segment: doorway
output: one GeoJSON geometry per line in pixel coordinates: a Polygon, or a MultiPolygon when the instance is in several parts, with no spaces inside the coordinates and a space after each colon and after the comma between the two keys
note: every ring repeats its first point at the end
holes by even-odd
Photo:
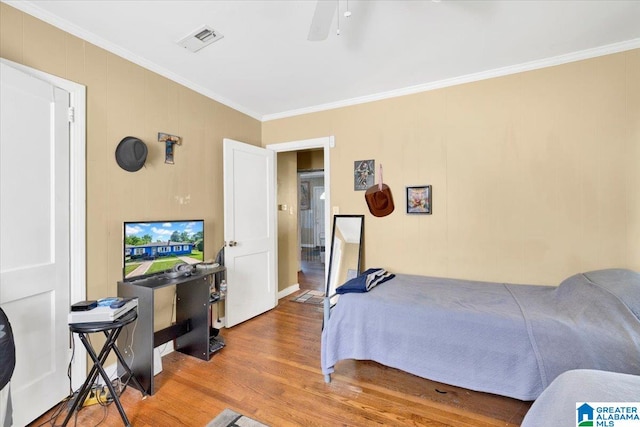
{"type": "MultiPolygon", "coordinates": [[[[291,222],[298,222],[296,212],[299,208],[290,205],[298,202],[298,189],[296,185],[297,175],[297,169],[309,170],[315,167],[301,164],[295,159],[291,160],[297,164],[290,167],[283,163],[288,163],[289,154],[298,154],[319,149],[322,153],[322,163],[314,168],[324,170],[324,212],[320,213],[324,216],[324,237],[328,236],[328,226],[330,219],[329,207],[330,203],[330,149],[335,146],[335,140],[333,136],[265,145],[268,150],[269,148],[280,155],[276,157],[278,210],[278,226],[279,230],[278,241],[278,261],[279,279],[278,283],[279,299],[299,290],[301,281],[306,283],[304,276],[300,281],[300,240],[296,238],[297,223],[293,228],[288,228],[291,222]],[[293,187],[290,194],[288,182],[293,187]],[[284,154],[285,158],[281,159],[280,154],[284,154]]],[[[314,278],[314,285],[323,290],[326,282],[327,264],[324,262],[324,271],[318,272],[319,278],[314,278]]]]}
{"type": "Polygon", "coordinates": [[[299,262],[298,269],[298,282],[301,290],[311,290],[322,291],[324,286],[325,256],[325,222],[324,218],[325,200],[324,170],[298,170],[298,219],[297,224],[299,262]]]}

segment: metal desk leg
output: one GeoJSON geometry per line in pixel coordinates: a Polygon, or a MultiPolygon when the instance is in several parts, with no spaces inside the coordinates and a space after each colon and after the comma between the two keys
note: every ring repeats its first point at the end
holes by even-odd
{"type": "Polygon", "coordinates": [[[107,339],[99,355],[96,355],[88,338],[86,333],[78,333],[82,342],[94,363],[89,375],[80,390],[62,425],[63,427],[66,426],[74,412],[85,400],[93,384],[97,378],[97,375],[100,374],[110,392],[123,421],[126,427],[130,427],[131,425],[107,374],[103,367],[111,350],[116,348],[115,345],[116,340],[122,328],[120,327],[104,332],[107,339]]]}

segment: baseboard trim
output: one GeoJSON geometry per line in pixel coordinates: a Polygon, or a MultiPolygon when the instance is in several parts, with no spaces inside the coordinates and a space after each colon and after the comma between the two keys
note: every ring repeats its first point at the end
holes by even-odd
{"type": "Polygon", "coordinates": [[[301,289],[298,283],[296,283],[278,292],[278,299],[281,299],[301,289]]]}

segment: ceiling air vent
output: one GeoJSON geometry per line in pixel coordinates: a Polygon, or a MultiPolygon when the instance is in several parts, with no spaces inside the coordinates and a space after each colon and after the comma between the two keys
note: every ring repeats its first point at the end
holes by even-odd
{"type": "Polygon", "coordinates": [[[204,26],[196,30],[186,37],[176,43],[186,49],[190,50],[191,52],[195,52],[214,42],[223,38],[224,36],[220,33],[207,26],[204,26]]]}

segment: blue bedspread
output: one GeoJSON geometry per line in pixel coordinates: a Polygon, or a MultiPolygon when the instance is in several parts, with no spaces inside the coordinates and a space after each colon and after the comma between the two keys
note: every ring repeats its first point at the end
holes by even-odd
{"type": "Polygon", "coordinates": [[[322,369],[324,374],[331,374],[337,361],[344,359],[372,360],[429,379],[470,389],[503,395],[523,400],[534,400],[552,380],[564,371],[581,368],[605,370],[640,375],[640,321],[637,315],[640,311],[640,274],[627,270],[611,269],[575,275],[562,282],[558,287],[493,283],[397,274],[395,278],[365,293],[341,295],[322,333],[322,369]]]}
{"type": "MultiPolygon", "coordinates": [[[[587,369],[581,369],[563,372],[547,387],[530,408],[522,422],[521,427],[560,426],[576,426],[576,404],[600,402],[638,402],[640,398],[640,376],[587,369]]],[[[637,417],[631,416],[633,422],[638,425],[637,417]]],[[[600,415],[605,419],[607,414],[600,415]]],[[[608,421],[601,421],[608,425],[608,421]]],[[[593,426],[597,425],[597,419],[593,426]]]]}

